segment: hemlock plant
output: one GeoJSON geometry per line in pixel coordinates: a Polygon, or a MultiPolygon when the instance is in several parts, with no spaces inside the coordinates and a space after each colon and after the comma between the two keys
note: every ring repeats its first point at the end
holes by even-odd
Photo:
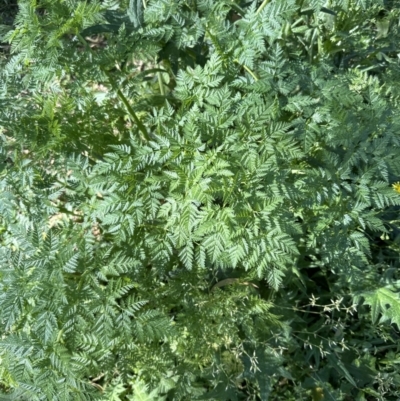
{"type": "Polygon", "coordinates": [[[400,394],[399,349],[400,308],[399,285],[400,125],[399,110],[399,7],[397,2],[296,0],[267,1],[197,0],[20,0],[13,24],[0,26],[3,44],[1,57],[0,130],[0,374],[1,400],[90,400],[113,401],[162,400],[397,400],[400,394]]]}

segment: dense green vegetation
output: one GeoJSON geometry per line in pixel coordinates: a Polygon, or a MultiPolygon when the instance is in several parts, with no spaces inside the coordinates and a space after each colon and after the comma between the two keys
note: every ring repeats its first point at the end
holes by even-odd
{"type": "Polygon", "coordinates": [[[396,1],[340,0],[17,0],[5,0],[0,8],[0,400],[195,401],[398,400],[400,396],[400,260],[400,67],[400,4],[396,1]]]}

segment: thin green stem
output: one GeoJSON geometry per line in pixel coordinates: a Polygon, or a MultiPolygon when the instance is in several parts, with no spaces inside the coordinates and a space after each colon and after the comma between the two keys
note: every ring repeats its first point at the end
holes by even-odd
{"type": "Polygon", "coordinates": [[[138,128],[143,135],[144,137],[147,141],[150,139],[148,134],[146,128],[138,117],[127,99],[120,89],[117,86],[113,80],[110,73],[103,68],[102,69],[102,70],[107,76],[113,89],[117,92],[117,94],[120,99],[124,104],[128,112],[135,122],[137,124],[138,128]]]}
{"type": "Polygon", "coordinates": [[[165,96],[165,90],[162,78],[162,74],[161,72],[157,72],[157,76],[159,84],[160,90],[161,95],[164,96],[165,96]]]}
{"type": "Polygon", "coordinates": [[[258,81],[258,77],[245,65],[243,65],[243,68],[252,76],[255,81],[258,81]]]}
{"type": "Polygon", "coordinates": [[[245,65],[241,64],[238,59],[234,59],[234,63],[235,62],[240,65],[252,76],[255,81],[258,81],[258,78],[252,70],[245,65]]]}
{"type": "Polygon", "coordinates": [[[145,126],[144,125],[140,120],[124,95],[120,89],[117,89],[117,94],[120,99],[124,104],[132,118],[133,118],[139,129],[143,135],[146,140],[149,141],[150,139],[145,126]]]}
{"type": "Polygon", "coordinates": [[[77,37],[84,47],[85,47],[89,54],[90,60],[92,62],[93,51],[92,49],[84,38],[78,33],[77,32],[77,37]]]}
{"type": "Polygon", "coordinates": [[[146,128],[138,117],[127,99],[120,89],[117,86],[113,80],[109,72],[102,68],[102,71],[106,74],[109,79],[110,83],[112,87],[116,92],[121,101],[123,102],[128,112],[135,122],[137,124],[138,128],[143,135],[144,137],[147,141],[150,139],[148,134],[146,128]]]}
{"type": "Polygon", "coordinates": [[[263,2],[258,9],[256,13],[257,14],[259,14],[265,7],[269,2],[271,0],[264,0],[263,2]]]}
{"type": "MultiPolygon", "coordinates": [[[[111,74],[102,67],[100,67],[102,71],[106,74],[112,87],[116,92],[119,98],[124,104],[130,115],[133,119],[137,125],[139,130],[147,141],[150,139],[148,134],[146,128],[137,115],[130,104],[125,96],[120,89],[119,89],[111,76],[111,74]]],[[[88,49],[90,56],[92,56],[93,52],[89,45],[87,43],[85,39],[78,33],[77,36],[81,43],[88,49]]]]}
{"type": "Polygon", "coordinates": [[[56,341],[56,343],[58,343],[62,342],[62,336],[64,333],[63,329],[61,329],[58,334],[56,341]]]}

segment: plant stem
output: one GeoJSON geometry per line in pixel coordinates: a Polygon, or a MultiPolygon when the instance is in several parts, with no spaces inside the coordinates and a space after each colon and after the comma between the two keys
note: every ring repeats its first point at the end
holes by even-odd
{"type": "Polygon", "coordinates": [[[136,114],[126,98],[120,89],[117,89],[117,94],[118,96],[124,104],[132,118],[133,118],[139,129],[147,141],[150,140],[150,139],[145,126],[144,125],[140,120],[136,114]]]}
{"type": "MultiPolygon", "coordinates": [[[[107,76],[112,87],[116,92],[121,101],[123,102],[129,113],[137,125],[139,130],[147,141],[150,139],[145,126],[138,117],[130,104],[125,96],[115,83],[110,73],[106,71],[104,67],[99,67],[107,76]]],[[[91,57],[92,57],[92,50],[83,37],[79,34],[76,35],[80,41],[88,50],[91,57]]]]}
{"type": "Polygon", "coordinates": [[[159,84],[160,90],[161,95],[164,96],[165,96],[165,91],[162,78],[162,74],[161,72],[157,72],[157,76],[159,84]]]}
{"type": "Polygon", "coordinates": [[[238,59],[236,59],[233,61],[240,65],[252,76],[255,81],[258,81],[258,77],[252,72],[250,68],[249,68],[245,65],[240,63],[238,59]]]}
{"type": "Polygon", "coordinates": [[[257,14],[259,14],[265,7],[269,2],[269,0],[264,0],[263,2],[258,9],[256,13],[257,14]]]}

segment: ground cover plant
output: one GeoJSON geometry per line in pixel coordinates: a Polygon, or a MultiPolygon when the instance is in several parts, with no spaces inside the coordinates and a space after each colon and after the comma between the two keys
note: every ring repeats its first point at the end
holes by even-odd
{"type": "Polygon", "coordinates": [[[399,39],[400,7],[397,1],[253,0],[20,0],[0,9],[0,378],[1,400],[97,400],[101,401],[176,400],[344,400],[399,400],[400,394],[399,206],[400,194],[399,39]]]}

